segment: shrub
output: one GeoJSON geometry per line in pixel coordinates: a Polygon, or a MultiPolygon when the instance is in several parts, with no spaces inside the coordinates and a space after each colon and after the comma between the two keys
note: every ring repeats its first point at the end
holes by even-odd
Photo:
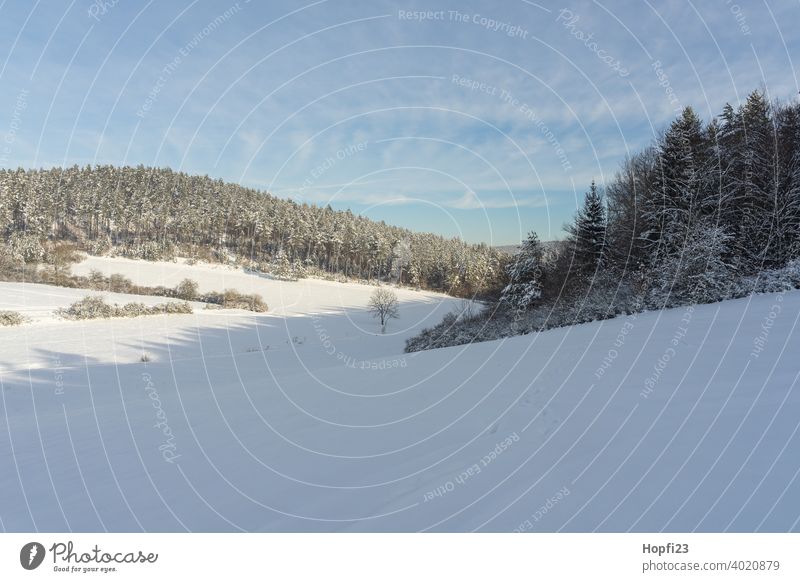
{"type": "Polygon", "coordinates": [[[169,302],[156,305],[149,308],[150,314],[162,313],[167,314],[191,314],[193,311],[191,304],[187,302],[169,302]]]}
{"type": "Polygon", "coordinates": [[[115,316],[128,317],[136,317],[149,314],[150,312],[149,307],[139,302],[131,302],[119,307],[115,306],[115,316]]]}
{"type": "Polygon", "coordinates": [[[175,296],[186,301],[191,301],[197,298],[199,289],[199,285],[196,281],[187,278],[180,282],[175,289],[175,296]]]}
{"type": "Polygon", "coordinates": [[[27,317],[15,311],[0,311],[0,326],[16,326],[31,321],[27,317]]]}
{"type": "Polygon", "coordinates": [[[103,273],[96,269],[91,269],[87,278],[90,288],[94,289],[99,290],[105,289],[107,285],[107,280],[103,273]]]}
{"type": "Polygon", "coordinates": [[[562,327],[607,319],[620,315],[641,312],[644,308],[639,298],[625,285],[614,286],[609,283],[610,277],[598,277],[598,282],[587,293],[567,297],[526,310],[510,309],[506,303],[488,305],[479,313],[468,313],[462,308],[460,313],[447,313],[440,323],[407,340],[405,351],[411,352],[499,339],[562,327]]]}
{"type": "Polygon", "coordinates": [[[70,320],[84,320],[117,317],[125,317],[130,318],[149,315],[166,314],[190,314],[194,311],[188,302],[171,302],[150,306],[137,302],[131,302],[120,306],[116,304],[108,304],[102,296],[87,296],[75,302],[68,307],[56,310],[56,315],[62,318],[70,320]]]}
{"type": "Polygon", "coordinates": [[[56,310],[56,315],[62,318],[72,320],[84,320],[100,318],[109,318],[115,316],[115,311],[114,306],[108,304],[102,296],[87,296],[69,305],[69,307],[56,310]]]}
{"type": "Polygon", "coordinates": [[[52,265],[57,274],[63,275],[69,272],[70,266],[82,260],[82,256],[75,245],[71,243],[61,242],[46,244],[45,253],[45,260],[52,265]]]}
{"type": "Polygon", "coordinates": [[[123,293],[129,292],[133,286],[133,282],[128,278],[120,274],[116,274],[109,275],[108,282],[108,290],[112,292],[123,293]]]}
{"type": "Polygon", "coordinates": [[[256,294],[244,294],[234,289],[226,289],[223,293],[214,292],[206,293],[199,297],[199,300],[206,303],[217,305],[227,309],[243,309],[255,312],[264,312],[268,311],[268,306],[260,295],[256,294]]]}

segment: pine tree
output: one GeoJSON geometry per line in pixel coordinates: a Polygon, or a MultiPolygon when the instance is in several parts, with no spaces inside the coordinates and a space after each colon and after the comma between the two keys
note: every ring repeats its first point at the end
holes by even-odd
{"type": "Polygon", "coordinates": [[[606,189],[608,208],[607,253],[612,261],[622,267],[620,271],[627,272],[636,269],[646,261],[648,250],[643,235],[646,225],[642,210],[643,202],[646,193],[653,190],[656,177],[657,159],[657,151],[653,146],[648,148],[624,161],[620,169],[606,189]]]}
{"type": "Polygon", "coordinates": [[[744,130],[743,161],[743,174],[739,177],[742,187],[742,192],[737,202],[740,227],[736,242],[738,253],[742,259],[742,266],[746,272],[755,273],[762,269],[777,266],[774,219],[776,211],[776,155],[775,132],[769,104],[762,93],[755,91],[748,98],[741,112],[741,118],[744,130]]]}
{"type": "Polygon", "coordinates": [[[777,112],[777,158],[778,166],[776,196],[774,208],[774,233],[772,247],[773,256],[777,267],[785,266],[790,260],[798,256],[800,249],[800,105],[787,107],[777,112]]]}
{"type": "Polygon", "coordinates": [[[657,170],[653,187],[645,196],[643,216],[647,226],[643,236],[650,244],[650,262],[655,264],[680,251],[692,226],[701,216],[704,203],[704,172],[707,168],[708,154],[708,143],[705,137],[702,122],[691,107],[687,107],[671,125],[659,145],[657,170]]]}
{"type": "Polygon", "coordinates": [[[659,308],[690,304],[715,302],[725,298],[732,283],[731,268],[726,259],[730,238],[721,227],[705,218],[693,225],[689,230],[681,253],[666,257],[661,264],[653,266],[650,278],[653,283],[649,293],[649,302],[652,307],[659,308]]]}
{"type": "Polygon", "coordinates": [[[574,222],[566,227],[573,252],[573,266],[572,271],[581,279],[580,283],[586,283],[586,278],[593,276],[598,268],[603,264],[605,256],[607,218],[605,205],[594,181],[592,181],[589,191],[585,195],[583,206],[576,215],[574,222]]]}
{"type": "Polygon", "coordinates": [[[289,260],[287,254],[282,250],[278,252],[275,260],[275,264],[273,270],[275,276],[282,280],[293,280],[293,272],[292,265],[289,260]]]}
{"type": "Polygon", "coordinates": [[[516,310],[528,309],[541,297],[544,280],[543,258],[544,252],[543,246],[535,232],[531,232],[523,243],[520,250],[512,259],[506,267],[506,273],[510,283],[502,290],[501,301],[516,310]]]}

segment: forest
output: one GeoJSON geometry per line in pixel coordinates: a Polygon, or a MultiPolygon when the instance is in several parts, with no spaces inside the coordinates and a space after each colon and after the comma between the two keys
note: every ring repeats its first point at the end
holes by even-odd
{"type": "Polygon", "coordinates": [[[556,244],[544,244],[532,232],[506,267],[507,282],[498,299],[479,312],[472,310],[448,315],[443,322],[407,342],[408,351],[487,340],[649,310],[721,301],[754,293],[800,289],[800,103],[771,103],[762,91],[753,91],[739,108],[727,104],[719,116],[706,123],[688,106],[649,147],[625,160],[603,191],[593,182],[572,222],[564,226],[567,236],[556,244]]]}
{"type": "Polygon", "coordinates": [[[88,167],[0,170],[0,228],[7,247],[0,252],[14,261],[13,268],[56,262],[58,244],[69,243],[78,249],[95,255],[111,254],[148,260],[167,260],[180,256],[216,262],[234,262],[245,267],[275,273],[284,278],[297,278],[310,275],[339,275],[349,279],[389,281],[464,297],[484,297],[502,288],[507,255],[484,244],[474,245],[428,233],[416,233],[344,211],[293,202],[250,188],[202,176],[192,176],[165,168],[98,166],[88,167]]]}
{"type": "Polygon", "coordinates": [[[64,242],[91,254],[112,254],[149,260],[168,260],[176,256],[237,264],[288,278],[334,275],[357,280],[392,282],[479,301],[408,342],[411,350],[489,339],[653,309],[718,301],[759,291],[798,287],[800,248],[800,103],[771,103],[763,92],[753,91],[738,108],[727,104],[718,116],[706,123],[688,106],[651,145],[622,162],[616,175],[603,186],[591,183],[582,206],[559,241],[542,242],[533,231],[513,256],[484,244],[475,245],[429,233],[417,233],[345,211],[299,203],[239,185],[162,168],[109,166],[0,170],[0,227],[4,235],[4,271],[58,263],[64,242]]]}

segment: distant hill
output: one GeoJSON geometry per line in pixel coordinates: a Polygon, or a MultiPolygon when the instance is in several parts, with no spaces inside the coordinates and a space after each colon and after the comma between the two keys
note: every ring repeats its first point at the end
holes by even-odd
{"type": "Polygon", "coordinates": [[[430,233],[414,232],[352,213],[278,198],[264,192],[204,176],[194,176],[164,168],[103,166],[41,169],[0,169],[0,244],[0,256],[14,256],[29,264],[41,262],[55,242],[69,241],[91,254],[106,254],[110,252],[131,258],[166,261],[177,255],[212,261],[236,260],[267,271],[321,272],[368,280],[394,281],[466,297],[490,293],[504,287],[501,253],[484,244],[476,245],[430,233]]]}
{"type": "Polygon", "coordinates": [[[501,246],[494,246],[493,248],[501,252],[513,255],[519,252],[520,245],[503,245],[501,246]]]}

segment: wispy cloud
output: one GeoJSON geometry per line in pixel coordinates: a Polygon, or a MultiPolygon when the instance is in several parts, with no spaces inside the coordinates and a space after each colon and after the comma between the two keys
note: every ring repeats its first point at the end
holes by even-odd
{"type": "MultiPolygon", "coordinates": [[[[558,228],[574,211],[574,188],[581,192],[591,179],[608,180],[624,156],[648,143],[675,115],[676,103],[665,90],[665,77],[680,106],[692,105],[707,118],[761,85],[775,98],[794,98],[799,90],[794,55],[800,54],[800,31],[793,25],[800,13],[796,0],[777,0],[757,9],[747,4],[617,1],[602,3],[580,0],[570,5],[580,36],[558,20],[558,8],[525,2],[489,4],[478,0],[444,0],[441,20],[399,19],[397,4],[388,0],[341,2],[320,0],[303,6],[286,1],[242,4],[218,25],[208,25],[236,3],[116,4],[97,21],[78,3],[46,6],[7,2],[0,7],[0,47],[7,58],[0,80],[0,111],[12,112],[19,89],[29,90],[27,107],[16,124],[6,164],[139,163],[169,166],[252,185],[280,195],[338,207],[392,207],[405,224],[429,226],[414,205],[429,204],[459,212],[465,236],[476,239],[484,234],[467,216],[489,216],[493,233],[558,228]],[[175,56],[180,58],[143,119],[135,115],[175,56]],[[611,54],[630,74],[622,78],[601,59],[611,54]],[[494,30],[471,18],[477,14],[501,24],[494,30]],[[451,10],[467,16],[466,21],[449,18],[451,10]],[[527,35],[505,35],[515,25],[527,35]],[[653,68],[660,61],[662,78],[653,68]]],[[[410,0],[401,9],[412,12],[433,9],[425,0],[410,0]]],[[[10,131],[8,116],[0,119],[0,133],[10,131]]]]}

